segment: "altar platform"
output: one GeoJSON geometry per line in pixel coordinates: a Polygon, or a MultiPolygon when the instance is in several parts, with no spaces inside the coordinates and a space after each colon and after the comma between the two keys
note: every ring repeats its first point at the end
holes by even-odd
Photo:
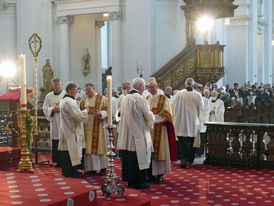
{"type": "Polygon", "coordinates": [[[17,165],[20,160],[21,154],[20,156],[20,151],[21,151],[19,147],[0,147],[0,170],[6,169],[13,166],[17,165]]]}
{"type": "Polygon", "coordinates": [[[1,184],[0,191],[0,201],[1,205],[9,206],[10,205],[22,205],[26,206],[33,205],[47,205],[54,206],[81,205],[85,205],[89,206],[96,205],[97,199],[96,190],[86,180],[82,179],[75,179],[59,177],[41,175],[34,173],[23,173],[0,171],[0,180],[1,184]]]}

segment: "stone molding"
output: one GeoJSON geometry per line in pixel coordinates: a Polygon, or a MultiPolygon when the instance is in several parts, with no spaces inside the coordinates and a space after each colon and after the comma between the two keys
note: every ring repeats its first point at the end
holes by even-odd
{"type": "Polygon", "coordinates": [[[122,7],[120,0],[73,0],[69,0],[63,1],[65,0],[60,0],[58,1],[53,1],[56,5],[56,13],[57,17],[62,16],[72,16],[76,15],[93,14],[103,13],[120,12],[122,7]]]}

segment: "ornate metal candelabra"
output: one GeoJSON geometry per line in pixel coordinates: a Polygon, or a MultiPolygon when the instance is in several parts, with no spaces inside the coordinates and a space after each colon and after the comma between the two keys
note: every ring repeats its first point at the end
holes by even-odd
{"type": "Polygon", "coordinates": [[[115,148],[113,144],[113,139],[114,141],[113,134],[113,129],[117,127],[114,125],[106,125],[104,128],[108,130],[108,150],[107,154],[108,158],[108,169],[107,174],[105,180],[105,184],[102,185],[101,188],[103,194],[101,195],[105,196],[106,193],[107,197],[107,201],[111,199],[111,195],[117,193],[117,194],[121,194],[124,196],[125,189],[123,185],[124,184],[118,183],[119,179],[118,175],[117,177],[113,169],[113,165],[115,154],[113,151],[115,148]]]}
{"type": "Polygon", "coordinates": [[[21,158],[19,164],[18,162],[18,167],[17,172],[21,172],[26,171],[33,172],[32,164],[30,160],[30,153],[27,147],[26,134],[26,121],[27,115],[29,112],[29,110],[20,110],[20,119],[21,137],[21,158]]]}

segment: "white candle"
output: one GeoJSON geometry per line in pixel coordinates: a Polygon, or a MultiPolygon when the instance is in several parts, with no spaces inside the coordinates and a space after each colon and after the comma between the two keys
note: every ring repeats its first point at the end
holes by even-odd
{"type": "Polygon", "coordinates": [[[26,70],[25,55],[21,54],[20,57],[21,76],[21,109],[22,109],[26,110],[27,108],[27,102],[26,85],[26,70]]]}
{"type": "Polygon", "coordinates": [[[112,77],[111,75],[107,75],[107,83],[108,99],[108,106],[107,110],[108,118],[108,125],[112,125],[112,77]]]}

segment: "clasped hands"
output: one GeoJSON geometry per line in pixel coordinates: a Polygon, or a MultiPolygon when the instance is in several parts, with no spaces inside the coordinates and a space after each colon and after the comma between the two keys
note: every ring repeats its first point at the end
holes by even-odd
{"type": "Polygon", "coordinates": [[[60,113],[60,108],[58,107],[54,107],[53,110],[54,113],[60,113]]]}
{"type": "Polygon", "coordinates": [[[96,118],[100,118],[101,116],[101,114],[99,110],[96,110],[92,112],[90,108],[89,107],[85,108],[87,109],[88,113],[92,115],[96,118]]]}

